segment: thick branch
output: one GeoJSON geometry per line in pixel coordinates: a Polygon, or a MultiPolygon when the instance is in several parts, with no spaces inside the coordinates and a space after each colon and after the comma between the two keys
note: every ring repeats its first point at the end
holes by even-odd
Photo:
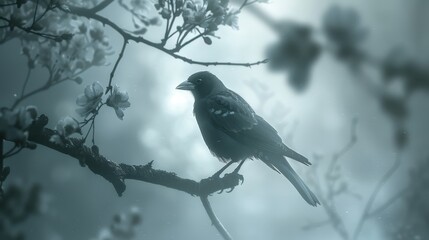
{"type": "Polygon", "coordinates": [[[68,155],[80,161],[82,165],[86,166],[94,173],[101,176],[111,183],[120,197],[126,188],[124,180],[131,179],[156,184],[188,193],[197,196],[205,196],[224,189],[232,188],[238,185],[240,180],[241,175],[228,174],[221,178],[208,178],[203,181],[199,182],[193,180],[181,178],[174,173],[161,170],[154,169],[151,162],[145,165],[137,165],[119,164],[109,160],[105,157],[91,150],[88,146],[81,144],[81,140],[77,139],[71,139],[69,144],[61,145],[51,142],[50,139],[55,133],[55,131],[45,127],[48,122],[48,118],[42,114],[33,124],[29,131],[29,140],[36,143],[47,147],[51,149],[68,155]]]}

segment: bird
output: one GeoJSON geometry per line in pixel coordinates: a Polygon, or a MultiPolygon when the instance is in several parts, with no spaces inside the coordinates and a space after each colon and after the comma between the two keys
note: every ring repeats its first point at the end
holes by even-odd
{"type": "Polygon", "coordinates": [[[293,169],[286,158],[290,158],[308,166],[311,165],[308,159],[285,145],[276,130],[266,121],[261,116],[257,115],[248,103],[238,94],[226,87],[218,77],[208,71],[202,71],[193,74],[185,81],[178,85],[175,89],[190,91],[194,98],[193,112],[204,140],[211,153],[225,164],[214,176],[218,176],[228,167],[233,163],[240,162],[234,173],[238,171],[246,159],[259,159],[271,168],[285,176],[293,185],[307,203],[313,206],[321,205],[318,199],[293,169]]]}

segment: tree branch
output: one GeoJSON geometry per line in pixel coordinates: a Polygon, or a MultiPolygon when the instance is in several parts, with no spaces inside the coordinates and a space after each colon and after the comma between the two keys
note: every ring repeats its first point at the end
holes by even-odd
{"type": "Polygon", "coordinates": [[[128,42],[125,39],[124,41],[121,50],[113,68],[110,74],[109,82],[107,87],[106,90],[106,94],[110,91],[112,91],[112,81],[117,68],[123,56],[126,46],[128,42]]]}
{"type": "Polygon", "coordinates": [[[249,67],[266,63],[268,62],[268,59],[263,60],[255,62],[247,63],[223,62],[214,62],[196,61],[186,57],[179,55],[172,50],[164,48],[162,43],[155,43],[144,38],[140,36],[135,36],[127,32],[107,18],[97,14],[91,9],[80,8],[80,7],[69,6],[70,10],[62,9],[64,8],[59,7],[59,9],[66,13],[70,13],[79,16],[84,17],[98,21],[104,25],[106,25],[110,27],[123,37],[126,42],[130,40],[138,43],[142,43],[157,49],[175,58],[191,64],[196,64],[206,66],[215,65],[241,66],[249,67]]]}
{"type": "Polygon", "coordinates": [[[212,223],[216,228],[225,240],[230,240],[234,239],[232,237],[220,221],[215,214],[212,209],[209,201],[207,195],[202,195],[204,196],[200,196],[201,201],[208,215],[212,222],[212,223]]]}
{"type": "Polygon", "coordinates": [[[107,7],[108,6],[112,3],[113,3],[113,0],[105,0],[101,2],[97,5],[90,9],[91,11],[95,13],[100,11],[107,7]]]}
{"type": "Polygon", "coordinates": [[[193,180],[181,178],[174,173],[152,168],[152,162],[145,165],[129,165],[123,163],[119,164],[109,160],[100,154],[92,151],[90,147],[83,145],[81,139],[70,139],[70,143],[61,145],[51,142],[50,139],[55,133],[55,131],[45,127],[48,122],[48,118],[43,114],[35,120],[29,130],[29,141],[45,146],[51,149],[68,155],[80,161],[83,166],[86,166],[94,173],[101,176],[113,185],[118,195],[121,196],[126,189],[125,180],[130,179],[156,184],[188,193],[195,196],[206,196],[221,190],[236,187],[239,183],[241,176],[237,174],[228,174],[220,178],[207,178],[199,182],[193,180]]]}

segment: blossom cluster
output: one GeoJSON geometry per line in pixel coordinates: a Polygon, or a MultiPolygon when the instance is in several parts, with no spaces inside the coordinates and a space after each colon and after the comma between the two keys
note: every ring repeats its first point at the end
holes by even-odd
{"type": "Polygon", "coordinates": [[[189,27],[199,27],[208,33],[212,33],[217,30],[220,25],[226,25],[236,29],[238,29],[238,11],[231,9],[229,5],[229,0],[189,0],[185,1],[181,0],[176,0],[172,6],[170,1],[162,0],[158,0],[155,4],[156,9],[158,9],[161,16],[165,19],[170,19],[173,15],[176,17],[181,15],[183,20],[183,25],[179,28],[185,29],[189,27]]]}
{"type": "Polygon", "coordinates": [[[85,120],[81,122],[69,116],[62,119],[58,122],[55,128],[56,134],[51,137],[51,141],[61,145],[65,143],[69,142],[69,137],[74,134],[82,134],[82,127],[91,120],[93,121],[98,114],[98,112],[103,105],[106,105],[113,108],[118,118],[123,120],[124,114],[124,110],[130,106],[129,97],[127,92],[121,91],[116,84],[104,103],[103,100],[104,88],[99,82],[95,82],[85,87],[84,92],[77,97],[76,101],[77,107],[76,112],[85,120]]]}
{"type": "MultiPolygon", "coordinates": [[[[70,14],[66,14],[54,6],[60,6],[59,3],[52,5],[54,1],[29,1],[19,8],[13,7],[4,7],[0,8],[0,15],[7,17],[13,22],[10,29],[0,28],[0,41],[6,41],[14,36],[18,36],[22,38],[22,54],[27,57],[28,67],[33,68],[37,67],[47,68],[56,78],[52,80],[68,79],[73,80],[80,84],[81,80],[77,75],[93,66],[107,65],[106,56],[113,54],[112,49],[108,40],[104,33],[104,29],[101,24],[84,18],[78,18],[70,14]],[[23,31],[15,30],[11,31],[13,26],[29,29],[35,33],[45,37],[32,37],[23,31]],[[39,4],[37,8],[39,13],[34,19],[35,4],[39,4]],[[48,9],[44,15],[41,14],[48,9]]],[[[72,1],[73,5],[90,7],[98,2],[94,0],[89,1],[72,1]]]]}
{"type": "Polygon", "coordinates": [[[15,109],[4,108],[0,109],[0,135],[3,139],[14,142],[17,144],[22,145],[27,141],[28,137],[28,129],[33,122],[37,116],[37,108],[34,106],[25,106],[27,107],[22,107],[15,109]]]}

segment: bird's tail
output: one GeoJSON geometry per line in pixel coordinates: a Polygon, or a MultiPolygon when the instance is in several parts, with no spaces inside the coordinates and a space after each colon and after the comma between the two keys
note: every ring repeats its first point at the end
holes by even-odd
{"type": "Polygon", "coordinates": [[[278,171],[282,174],[288,179],[301,195],[307,203],[313,206],[321,205],[319,201],[315,195],[292,168],[286,159],[282,156],[270,156],[261,160],[265,163],[270,167],[278,171]]]}

